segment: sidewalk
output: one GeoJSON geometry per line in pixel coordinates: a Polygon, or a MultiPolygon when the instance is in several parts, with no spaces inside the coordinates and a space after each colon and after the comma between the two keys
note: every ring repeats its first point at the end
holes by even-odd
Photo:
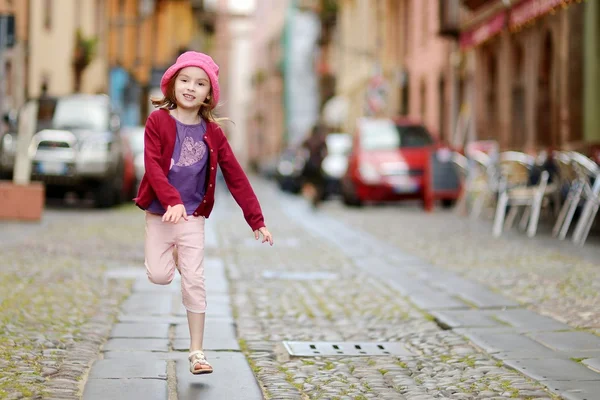
{"type": "MultiPolygon", "coordinates": [[[[101,358],[92,367],[83,396],[83,400],[122,400],[211,399],[263,399],[262,395],[237,341],[229,296],[229,290],[223,263],[217,258],[205,259],[208,303],[205,338],[205,354],[215,369],[213,374],[200,377],[190,374],[187,356],[189,345],[189,333],[185,309],[181,303],[179,274],[169,286],[154,285],[149,282],[143,268],[135,267],[110,270],[106,279],[133,279],[133,292],[123,305],[121,312],[107,342],[103,347],[101,358]]],[[[207,223],[207,248],[215,244],[207,223]]]]}
{"type": "Polygon", "coordinates": [[[600,337],[538,314],[517,301],[387,243],[395,238],[381,239],[348,222],[348,212],[313,211],[302,199],[281,194],[268,183],[255,179],[254,184],[275,239],[275,247],[258,244],[244,223],[241,212],[229,195],[220,192],[216,210],[207,223],[207,269],[208,307],[205,346],[215,374],[193,377],[187,369],[187,328],[177,281],[166,287],[150,285],[140,267],[111,270],[108,279],[134,279],[133,295],[126,300],[100,359],[93,365],[85,390],[84,399],[296,399],[537,399],[549,399],[560,394],[564,399],[600,399],[600,337]]]}

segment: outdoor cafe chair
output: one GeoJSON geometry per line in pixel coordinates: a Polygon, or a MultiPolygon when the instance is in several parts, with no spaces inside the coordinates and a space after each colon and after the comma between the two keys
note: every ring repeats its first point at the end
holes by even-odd
{"type": "Polygon", "coordinates": [[[527,235],[531,237],[535,236],[542,207],[547,206],[549,197],[557,191],[557,184],[549,184],[550,175],[548,171],[542,171],[539,181],[536,185],[528,186],[530,174],[535,162],[535,158],[524,153],[513,152],[500,153],[499,162],[500,178],[499,193],[493,227],[493,236],[500,237],[504,225],[506,229],[511,227],[520,208],[525,208],[520,224],[521,230],[527,228],[527,235]],[[509,216],[506,216],[506,208],[510,206],[509,216]]]}
{"type": "Polygon", "coordinates": [[[577,209],[582,199],[586,199],[588,195],[593,195],[591,188],[591,180],[600,173],[600,169],[596,163],[587,157],[580,153],[574,152],[568,152],[559,158],[564,162],[568,156],[570,163],[570,170],[559,162],[559,167],[566,177],[572,177],[572,179],[566,199],[561,208],[556,222],[553,228],[553,236],[558,238],[563,241],[568,233],[570,225],[577,209]]]}
{"type": "Polygon", "coordinates": [[[587,238],[596,216],[600,205],[600,172],[595,177],[594,183],[591,188],[588,186],[584,187],[584,191],[587,199],[584,205],[573,235],[572,241],[579,246],[583,246],[587,238]]]}

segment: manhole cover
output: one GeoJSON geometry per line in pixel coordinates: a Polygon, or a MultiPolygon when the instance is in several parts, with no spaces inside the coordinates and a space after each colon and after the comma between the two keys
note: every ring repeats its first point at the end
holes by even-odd
{"type": "Polygon", "coordinates": [[[284,341],[283,344],[290,355],[295,356],[311,357],[324,356],[410,356],[414,355],[402,344],[395,342],[312,342],[284,341]]]}
{"type": "Polygon", "coordinates": [[[337,279],[338,275],[333,273],[323,272],[300,272],[278,271],[264,271],[262,275],[265,279],[295,280],[330,280],[337,279]]]}

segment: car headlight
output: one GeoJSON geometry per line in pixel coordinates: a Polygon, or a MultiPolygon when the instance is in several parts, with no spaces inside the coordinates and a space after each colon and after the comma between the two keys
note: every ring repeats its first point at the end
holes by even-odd
{"type": "Polygon", "coordinates": [[[366,163],[361,163],[359,167],[359,173],[363,181],[368,184],[378,184],[381,180],[381,176],[377,170],[373,165],[366,163]]]}
{"type": "Polygon", "coordinates": [[[287,160],[283,160],[285,161],[281,161],[278,165],[278,172],[283,176],[289,176],[293,174],[294,172],[294,164],[287,160]]]}
{"type": "Polygon", "coordinates": [[[10,153],[15,153],[17,144],[16,139],[12,134],[7,134],[3,136],[2,141],[2,148],[5,152],[10,153]]]}

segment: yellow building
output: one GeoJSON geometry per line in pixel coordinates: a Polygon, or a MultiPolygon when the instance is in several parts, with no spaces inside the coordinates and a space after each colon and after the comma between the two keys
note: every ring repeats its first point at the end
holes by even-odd
{"type": "MultiPolygon", "coordinates": [[[[59,96],[79,91],[87,93],[107,92],[107,66],[105,54],[105,26],[104,0],[61,0],[60,2],[52,1],[39,2],[39,7],[30,7],[28,24],[29,28],[28,56],[29,62],[27,85],[28,97],[39,97],[45,89],[48,95],[59,96]],[[79,31],[82,47],[94,50],[90,61],[86,62],[79,80],[74,65],[79,31]]],[[[23,0],[17,3],[28,3],[23,0]]]]}
{"type": "Polygon", "coordinates": [[[349,132],[353,131],[356,119],[366,114],[385,115],[397,115],[400,108],[401,59],[403,42],[401,38],[401,27],[400,20],[402,3],[396,0],[340,0],[339,4],[337,37],[333,44],[333,69],[337,77],[336,88],[336,97],[348,103],[344,129],[349,132]],[[377,106],[377,99],[368,105],[367,98],[369,86],[376,88],[378,82],[384,85],[386,94],[381,107],[377,106]]]}
{"type": "Polygon", "coordinates": [[[198,34],[201,30],[198,24],[198,2],[175,0],[106,0],[108,20],[108,58],[110,74],[110,94],[116,106],[120,108],[123,115],[124,125],[135,125],[143,123],[149,112],[149,99],[152,94],[159,94],[159,85],[162,72],[172,64],[180,52],[189,49],[198,50],[198,34]]]}
{"type": "Polygon", "coordinates": [[[3,55],[2,76],[4,85],[3,88],[4,92],[0,94],[1,98],[1,108],[2,114],[16,110],[24,103],[26,95],[26,73],[27,69],[26,58],[26,51],[28,39],[28,2],[24,1],[19,2],[4,0],[0,0],[0,14],[14,18],[14,42],[11,47],[7,48],[3,55]]]}

